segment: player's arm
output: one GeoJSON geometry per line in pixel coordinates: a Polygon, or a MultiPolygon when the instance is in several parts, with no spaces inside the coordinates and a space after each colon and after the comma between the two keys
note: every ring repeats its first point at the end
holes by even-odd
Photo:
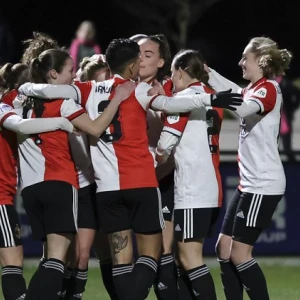
{"type": "Polygon", "coordinates": [[[41,133],[58,130],[63,130],[72,133],[74,129],[73,125],[66,119],[62,117],[54,118],[47,118],[25,119],[21,118],[12,108],[8,108],[8,104],[6,109],[2,103],[0,110],[1,111],[0,118],[0,126],[17,133],[25,135],[26,134],[34,134],[41,133]]]}
{"type": "Polygon", "coordinates": [[[233,82],[229,80],[217,72],[213,69],[212,68],[208,68],[209,72],[208,71],[209,77],[209,83],[214,89],[217,92],[225,90],[230,89],[235,93],[240,93],[242,92],[242,88],[233,82]]]}
{"type": "Polygon", "coordinates": [[[251,98],[244,101],[240,107],[239,105],[235,111],[234,111],[238,116],[243,118],[251,115],[259,113],[261,111],[261,107],[260,106],[255,99],[251,99],[251,98]]]}
{"type": "Polygon", "coordinates": [[[250,97],[245,99],[242,105],[234,112],[241,117],[249,116],[255,114],[260,114],[264,115],[273,110],[276,103],[277,94],[277,90],[275,86],[271,82],[267,82],[262,86],[257,87],[250,97]]]}
{"type": "Polygon", "coordinates": [[[180,137],[166,131],[162,131],[157,147],[155,151],[155,160],[157,161],[158,165],[165,163],[168,159],[173,149],[178,143],[180,139],[180,137]]]}
{"type": "Polygon", "coordinates": [[[138,84],[135,90],[135,96],[141,105],[145,110],[149,108],[156,110],[162,111],[167,114],[174,114],[182,112],[189,112],[194,109],[201,108],[207,106],[212,106],[217,107],[226,108],[230,110],[236,110],[235,106],[239,106],[243,102],[241,94],[237,93],[231,93],[231,90],[215,93],[217,94],[210,94],[204,93],[184,95],[177,95],[170,97],[158,94],[155,87],[154,88],[146,83],[143,82],[138,84]]]}
{"type": "Polygon", "coordinates": [[[38,84],[27,82],[20,86],[18,90],[21,94],[28,96],[37,97],[47,99],[70,98],[77,100],[75,101],[80,101],[80,93],[81,95],[79,88],[75,85],[62,85],[42,84],[38,84]]]}
{"type": "Polygon", "coordinates": [[[61,113],[65,115],[72,123],[75,127],[88,134],[98,138],[100,137],[110,124],[120,105],[122,101],[126,100],[135,89],[135,84],[129,82],[125,82],[125,83],[118,85],[115,90],[113,97],[110,102],[110,103],[101,115],[99,115],[94,121],[82,110],[75,109],[77,105],[74,100],[72,101],[65,101],[61,110],[61,113]],[[126,92],[120,87],[125,85],[126,92]],[[126,88],[127,86],[131,88],[126,88]]]}
{"type": "Polygon", "coordinates": [[[164,122],[164,126],[161,133],[160,138],[157,145],[155,158],[158,164],[162,164],[167,161],[174,147],[178,144],[184,130],[187,124],[189,117],[189,113],[181,113],[178,115],[170,115],[165,118],[164,122]]]}
{"type": "Polygon", "coordinates": [[[148,106],[154,110],[160,110],[165,113],[172,114],[180,112],[189,112],[195,109],[201,108],[206,106],[210,106],[224,108],[231,110],[236,110],[236,106],[240,106],[243,102],[241,94],[237,93],[232,93],[229,89],[228,91],[220,92],[213,94],[201,93],[193,95],[177,95],[170,97],[159,95],[153,97],[148,106]]]}

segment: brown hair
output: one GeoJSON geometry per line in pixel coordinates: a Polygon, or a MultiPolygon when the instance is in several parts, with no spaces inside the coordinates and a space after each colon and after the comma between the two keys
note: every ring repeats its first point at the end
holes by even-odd
{"type": "Polygon", "coordinates": [[[292,58],[292,54],[289,50],[285,49],[279,49],[277,43],[271,39],[266,37],[256,37],[251,39],[249,43],[250,47],[250,52],[254,53],[254,54],[259,60],[259,65],[263,72],[263,75],[267,78],[273,78],[280,75],[285,75],[285,70],[289,69],[290,62],[292,58]]]}

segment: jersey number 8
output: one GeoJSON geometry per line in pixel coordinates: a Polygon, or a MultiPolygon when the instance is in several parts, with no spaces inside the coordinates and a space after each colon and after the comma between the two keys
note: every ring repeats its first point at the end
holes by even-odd
{"type": "MultiPolygon", "coordinates": [[[[121,124],[118,119],[119,117],[119,109],[118,109],[113,118],[108,128],[103,133],[100,137],[100,139],[107,143],[112,142],[119,141],[122,136],[121,124]]],[[[110,100],[103,100],[105,101],[101,101],[98,106],[98,113],[102,113],[110,103],[110,100]]]]}

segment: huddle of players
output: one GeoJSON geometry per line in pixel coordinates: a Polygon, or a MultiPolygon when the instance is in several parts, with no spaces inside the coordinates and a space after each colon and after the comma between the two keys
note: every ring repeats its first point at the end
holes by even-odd
{"type": "MultiPolygon", "coordinates": [[[[72,59],[66,51],[58,48],[45,51],[32,61],[29,70],[30,83],[21,86],[18,91],[28,96],[25,106],[17,107],[23,99],[9,103],[1,116],[2,134],[7,123],[19,113],[27,121],[50,120],[49,126],[38,133],[36,127],[19,117],[17,129],[7,125],[8,129],[27,134],[18,146],[23,201],[35,238],[45,241],[45,255],[28,288],[26,299],[59,299],[81,299],[86,282],[88,257],[93,241],[101,259],[100,240],[104,241],[107,234],[113,266],[102,278],[112,299],[145,299],[153,283],[158,299],[217,299],[213,280],[202,256],[204,238],[209,236],[222,206],[222,190],[219,169],[219,151],[218,142],[224,108],[233,110],[242,117],[239,152],[240,159],[241,183],[226,215],[217,248],[225,294],[228,299],[242,299],[243,284],[251,299],[269,299],[263,274],[250,252],[262,229],[268,225],[278,202],[284,193],[285,178],[277,148],[276,131],[279,127],[281,96],[279,86],[271,78],[285,70],[291,58],[289,51],[278,49],[274,42],[266,38],[255,38],[250,41],[239,64],[243,70],[243,77],[251,82],[241,93],[237,86],[206,66],[199,52],[194,50],[183,50],[176,54],[171,64],[170,53],[166,39],[161,35],[141,36],[138,44],[132,39],[115,39],[108,45],[105,57],[96,58],[104,77],[97,81],[75,81],[72,59]],[[272,131],[268,142],[261,146],[257,127],[272,131]],[[174,238],[177,246],[177,263],[184,271],[177,277],[173,251],[174,238]],[[61,130],[53,132],[57,128],[72,132],[74,126],[89,135],[69,134],[61,130]],[[263,154],[269,161],[258,170],[254,167],[263,154]],[[137,255],[133,263],[132,231],[137,243],[137,255]],[[53,124],[51,118],[60,122],[66,117],[72,124],[53,124]],[[75,249],[75,259],[65,258],[69,249],[75,249]],[[100,227],[103,237],[95,237],[95,231],[100,227]],[[267,146],[268,155],[260,150],[267,146]],[[71,150],[76,167],[72,166],[71,150]],[[72,236],[77,232],[75,244],[72,236]],[[232,89],[235,93],[221,91],[232,89]],[[109,285],[109,273],[113,275],[109,285]],[[272,173],[276,165],[277,174],[272,173]],[[268,178],[261,177],[268,172],[268,178]],[[170,68],[172,75],[168,77],[170,68]]],[[[2,277],[8,282],[3,290],[8,292],[17,270],[21,282],[21,265],[4,265],[2,277]]],[[[16,299],[27,292],[21,289],[18,297],[7,296],[7,299],[16,299]]]]}

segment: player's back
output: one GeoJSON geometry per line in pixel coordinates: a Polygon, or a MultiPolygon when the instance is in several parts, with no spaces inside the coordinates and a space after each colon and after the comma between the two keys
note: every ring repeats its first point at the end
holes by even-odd
{"type": "MultiPolygon", "coordinates": [[[[208,140],[207,122],[206,118],[207,110],[204,108],[193,110],[190,114],[189,119],[182,135],[180,142],[176,147],[174,156],[176,165],[175,176],[175,205],[176,209],[202,207],[218,207],[218,186],[215,169],[213,163],[208,140]]],[[[191,95],[204,92],[204,88],[202,84],[198,83],[176,94],[179,95],[191,95]]]]}
{"type": "MultiPolygon", "coordinates": [[[[91,138],[91,153],[93,165],[95,172],[95,177],[98,188],[98,192],[103,191],[149,187],[156,187],[157,183],[154,166],[153,158],[149,150],[147,131],[146,110],[140,103],[137,98],[135,91],[130,97],[121,103],[117,112],[110,125],[98,140],[91,138]]],[[[115,77],[103,82],[91,83],[90,92],[85,101],[84,96],[85,92],[82,93],[82,103],[85,108],[92,119],[94,119],[105,110],[113,96],[115,86],[125,81],[125,80],[115,75],[115,77]]],[[[144,95],[149,98],[147,95],[147,90],[145,90],[144,95]]]]}
{"type": "MultiPolygon", "coordinates": [[[[77,188],[78,186],[77,174],[70,150],[68,137],[68,133],[59,129],[58,131],[55,131],[27,136],[23,136],[19,138],[19,150],[21,179],[21,187],[24,188],[27,186],[44,181],[51,180],[56,180],[65,181],[77,188]]],[[[27,117],[32,118],[40,117],[44,118],[59,117],[67,117],[66,112],[69,114],[70,120],[78,115],[69,108],[71,100],[64,100],[62,99],[43,103],[43,111],[39,117],[33,110],[28,111],[27,117]]]]}

